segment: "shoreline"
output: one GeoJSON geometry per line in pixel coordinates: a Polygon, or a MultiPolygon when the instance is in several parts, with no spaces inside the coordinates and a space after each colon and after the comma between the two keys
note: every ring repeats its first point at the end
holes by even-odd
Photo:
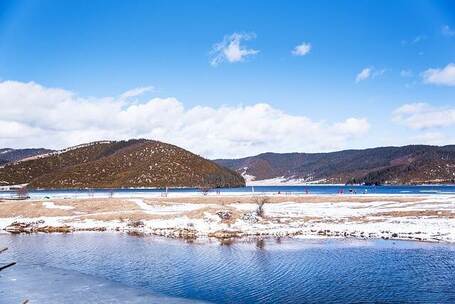
{"type": "Polygon", "coordinates": [[[174,238],[195,239],[214,238],[222,240],[253,237],[258,238],[270,237],[386,239],[455,243],[455,196],[441,195],[415,195],[411,196],[391,195],[266,195],[217,196],[189,195],[191,196],[128,198],[85,198],[63,199],[37,199],[22,201],[0,201],[0,230],[4,233],[70,233],[84,231],[120,232],[144,235],[154,235],[174,238]]]}
{"type": "Polygon", "coordinates": [[[30,236],[35,235],[76,235],[80,234],[123,235],[134,237],[145,238],[149,237],[161,241],[174,241],[202,245],[213,244],[226,245],[251,243],[263,241],[301,241],[316,242],[323,241],[370,242],[396,242],[433,245],[450,246],[455,246],[455,242],[451,242],[436,240],[417,239],[411,238],[363,237],[351,236],[314,235],[295,234],[293,235],[270,235],[266,234],[258,235],[250,235],[223,237],[209,236],[187,237],[170,235],[145,233],[135,230],[115,230],[84,229],[80,230],[56,231],[25,232],[11,233],[13,232],[0,231],[0,237],[14,235],[30,236]]]}
{"type": "Polygon", "coordinates": [[[252,235],[248,234],[242,235],[231,234],[219,235],[203,235],[195,236],[175,233],[165,234],[145,232],[133,229],[119,230],[111,230],[100,227],[77,229],[70,227],[45,227],[39,231],[26,231],[16,232],[0,231],[0,237],[3,235],[35,235],[44,234],[73,234],[90,233],[123,234],[139,237],[158,237],[171,240],[177,240],[194,243],[195,242],[202,244],[212,243],[213,241],[217,241],[223,245],[228,245],[233,243],[244,242],[268,240],[279,239],[316,241],[328,240],[365,241],[389,241],[412,242],[432,244],[455,245],[455,241],[447,241],[436,239],[429,239],[415,238],[411,236],[407,237],[374,237],[350,235],[343,236],[339,235],[307,234],[288,234],[284,235],[266,234],[256,234],[252,235]]]}
{"type": "MultiPolygon", "coordinates": [[[[414,187],[412,186],[421,187],[455,187],[455,183],[410,183],[396,184],[388,183],[376,185],[357,184],[335,183],[325,183],[309,182],[305,183],[295,182],[274,182],[268,183],[267,180],[259,180],[257,181],[247,181],[244,187],[229,187],[211,188],[212,192],[214,192],[218,189],[242,189],[252,187],[275,187],[279,186],[288,187],[311,187],[315,186],[346,187],[364,187],[368,188],[395,187],[414,187]]],[[[29,190],[32,191],[87,191],[100,191],[119,190],[123,191],[128,190],[165,190],[167,187],[130,187],[106,188],[74,187],[76,188],[34,188],[29,190]]],[[[4,185],[0,186],[0,192],[6,192],[14,190],[19,187],[23,187],[29,185],[26,183],[24,184],[4,185]],[[9,190],[8,188],[13,189],[13,190],[9,190]]],[[[198,187],[184,186],[179,187],[168,187],[169,190],[193,190],[197,192],[199,188],[198,187]]]]}

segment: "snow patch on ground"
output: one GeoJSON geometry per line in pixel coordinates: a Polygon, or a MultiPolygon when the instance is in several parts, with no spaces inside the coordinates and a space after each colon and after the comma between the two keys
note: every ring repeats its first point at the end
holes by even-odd
{"type": "Polygon", "coordinates": [[[70,210],[76,208],[72,206],[59,205],[55,205],[55,203],[51,202],[44,202],[42,203],[45,208],[52,209],[70,210]]]}
{"type": "Polygon", "coordinates": [[[150,205],[146,203],[141,199],[131,199],[130,201],[134,203],[141,209],[146,212],[150,214],[171,214],[187,212],[205,208],[211,206],[207,204],[186,204],[154,205],[150,205]]]}

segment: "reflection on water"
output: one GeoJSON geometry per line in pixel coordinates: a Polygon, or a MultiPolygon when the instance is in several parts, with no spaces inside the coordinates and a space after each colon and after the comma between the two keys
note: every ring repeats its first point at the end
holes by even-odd
{"type": "Polygon", "coordinates": [[[0,303],[17,303],[26,298],[32,299],[31,303],[170,303],[181,303],[183,299],[222,303],[337,303],[370,302],[395,303],[399,302],[455,303],[455,246],[451,245],[392,241],[330,240],[255,239],[222,244],[216,241],[186,243],[182,241],[151,237],[136,237],[123,234],[95,233],[79,233],[64,235],[0,235],[0,245],[10,247],[9,252],[0,258],[18,261],[18,266],[0,274],[0,303]]]}

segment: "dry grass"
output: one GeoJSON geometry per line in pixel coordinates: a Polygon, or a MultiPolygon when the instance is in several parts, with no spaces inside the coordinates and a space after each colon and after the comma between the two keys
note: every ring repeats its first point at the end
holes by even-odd
{"type": "Polygon", "coordinates": [[[4,201],[0,203],[0,218],[18,217],[19,216],[26,217],[55,216],[68,216],[73,215],[74,210],[48,209],[43,206],[42,201],[4,201]]]}
{"type": "Polygon", "coordinates": [[[122,211],[129,211],[137,209],[140,210],[136,204],[126,199],[112,199],[114,198],[106,199],[96,199],[86,199],[68,200],[70,199],[62,200],[52,200],[56,204],[60,204],[64,205],[73,206],[78,211],[88,213],[97,213],[115,211],[121,212],[122,211]]]}
{"type": "Polygon", "coordinates": [[[15,217],[19,216],[26,217],[34,217],[47,216],[51,217],[56,216],[74,216],[82,214],[90,214],[108,212],[122,212],[126,211],[139,210],[137,205],[127,200],[119,199],[77,199],[73,200],[67,199],[59,199],[55,200],[37,200],[15,201],[4,201],[0,202],[0,218],[15,217]],[[70,206],[75,208],[67,210],[47,208],[42,204],[46,202],[52,202],[57,206],[70,206]]]}
{"type": "Polygon", "coordinates": [[[81,221],[89,219],[89,220],[106,221],[119,221],[123,222],[128,221],[133,221],[148,220],[161,219],[172,218],[171,216],[165,215],[153,215],[149,214],[139,211],[127,211],[125,212],[114,212],[98,214],[90,214],[76,217],[75,220],[81,220],[81,221]]]}
{"type": "MultiPolygon", "coordinates": [[[[102,199],[98,198],[84,199],[60,199],[50,200],[57,206],[70,206],[75,208],[68,210],[47,208],[42,204],[47,200],[5,201],[0,201],[0,218],[22,217],[33,218],[44,216],[48,217],[67,216],[82,220],[89,219],[106,221],[113,220],[142,220],[167,219],[184,216],[193,219],[202,218],[205,212],[213,214],[220,210],[229,210],[232,214],[231,218],[225,222],[234,222],[244,213],[228,205],[239,203],[256,204],[259,196],[212,196],[164,198],[148,198],[143,201],[149,205],[188,204],[207,204],[211,206],[196,210],[170,214],[152,214],[145,212],[134,203],[127,199],[108,198],[102,199]]],[[[332,203],[351,202],[364,203],[382,201],[400,202],[405,203],[414,202],[418,203],[426,199],[421,197],[366,196],[344,195],[337,196],[331,195],[324,196],[316,195],[287,196],[282,195],[267,196],[267,204],[288,202],[303,203],[332,203]]],[[[413,216],[435,216],[451,218],[455,217],[454,212],[433,210],[429,211],[404,211],[383,212],[375,215],[382,216],[400,217],[413,216]]]]}

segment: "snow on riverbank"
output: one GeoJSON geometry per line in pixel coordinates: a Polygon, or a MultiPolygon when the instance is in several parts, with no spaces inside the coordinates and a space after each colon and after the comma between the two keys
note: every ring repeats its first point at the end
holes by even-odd
{"type": "Polygon", "coordinates": [[[54,209],[69,210],[74,209],[74,207],[73,206],[57,205],[56,205],[52,202],[43,202],[43,206],[46,208],[50,209],[54,209]]]}
{"type": "MultiPolygon", "coordinates": [[[[141,199],[130,199],[131,202],[133,202],[140,208],[144,211],[150,214],[172,214],[179,213],[201,209],[202,209],[207,207],[211,205],[203,204],[184,204],[162,205],[151,205],[146,203],[141,199]]],[[[212,205],[215,206],[217,205],[212,205]]]]}
{"type": "Polygon", "coordinates": [[[215,237],[219,238],[249,236],[313,236],[406,239],[429,241],[455,242],[455,196],[426,196],[406,198],[382,196],[332,197],[327,196],[299,197],[273,197],[273,200],[265,203],[262,216],[257,213],[257,206],[258,197],[206,197],[199,199],[190,196],[187,198],[135,199],[102,199],[46,201],[3,202],[3,212],[0,221],[0,230],[16,225],[15,232],[27,228],[29,232],[44,231],[83,231],[88,230],[121,231],[177,237],[215,237]]]}

